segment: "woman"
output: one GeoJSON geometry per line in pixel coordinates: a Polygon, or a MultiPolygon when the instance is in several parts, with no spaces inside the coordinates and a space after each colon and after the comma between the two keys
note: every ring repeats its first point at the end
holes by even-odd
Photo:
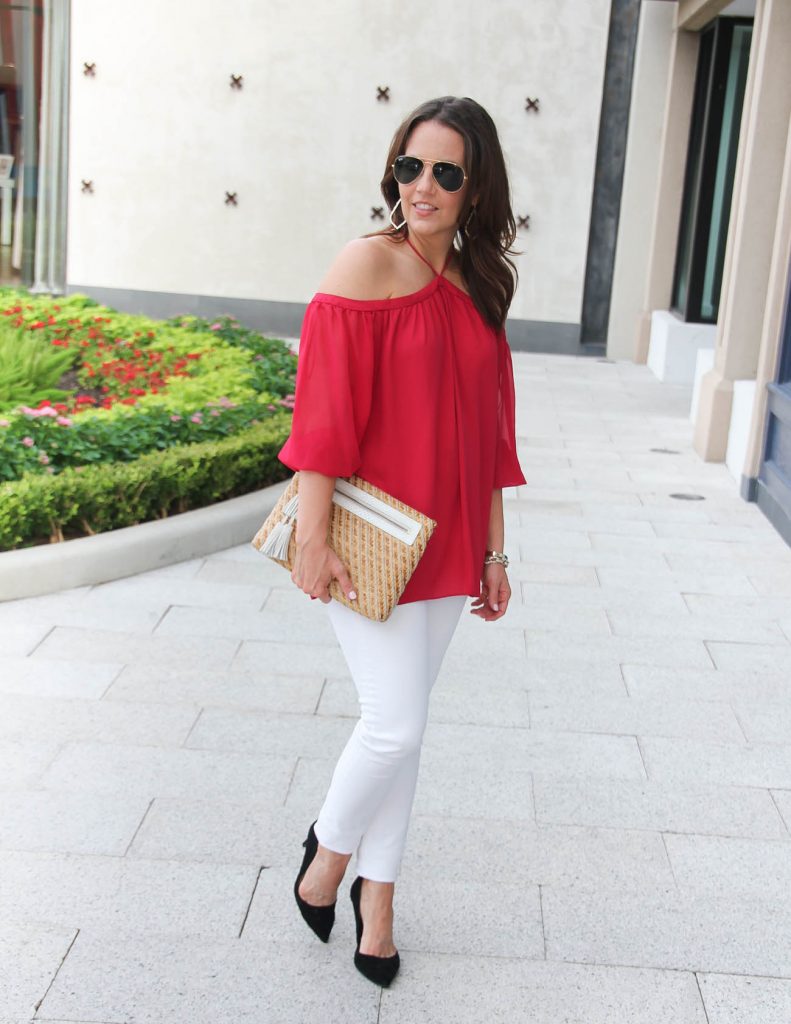
{"type": "Polygon", "coordinates": [[[388,986],[401,962],[392,937],[392,899],[411,813],[430,691],[468,595],[475,598],[470,611],[488,623],[504,616],[511,594],[503,551],[502,487],[525,483],[515,450],[513,367],[503,327],[515,284],[515,270],[508,256],[515,234],[505,165],[495,126],[484,108],[469,98],[444,97],[422,104],[403,122],[393,139],[382,184],[392,228],[348,243],[336,259],[307,310],[302,330],[292,432],[278,457],[300,473],[296,555],[291,579],[307,594],[324,601],[359,695],[361,717],[337,763],[326,799],[303,844],[306,852],[293,889],[302,916],[325,942],[334,922],[337,889],[353,851],[357,854],[357,876],[350,890],[358,933],[354,964],[371,981],[388,986]],[[436,520],[436,529],[396,608],[386,622],[374,622],[329,598],[328,584],[334,576],[352,601],[355,582],[326,540],[335,477],[358,474],[436,520]]]}

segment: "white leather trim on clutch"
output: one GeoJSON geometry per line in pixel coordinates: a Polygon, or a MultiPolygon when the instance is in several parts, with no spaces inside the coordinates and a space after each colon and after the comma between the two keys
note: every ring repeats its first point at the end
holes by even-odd
{"type": "Polygon", "coordinates": [[[421,530],[421,523],[362,489],[343,479],[337,479],[332,500],[338,505],[391,536],[409,545],[415,544],[421,530]]]}

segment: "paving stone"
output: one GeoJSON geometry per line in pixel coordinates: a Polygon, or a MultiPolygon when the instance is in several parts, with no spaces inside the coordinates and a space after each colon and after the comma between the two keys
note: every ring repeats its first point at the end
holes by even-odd
{"type": "Polygon", "coordinates": [[[424,735],[422,760],[429,765],[444,765],[447,772],[464,774],[499,766],[501,772],[518,771],[531,771],[538,774],[567,775],[581,774],[606,777],[644,779],[643,762],[635,738],[628,736],[605,736],[593,734],[559,733],[542,730],[485,726],[473,729],[449,723],[430,722],[424,735]]]}
{"type": "MultiPolygon", "coordinates": [[[[590,515],[585,514],[558,516],[545,514],[538,511],[519,514],[520,537],[526,533],[536,536],[543,536],[546,530],[551,530],[557,533],[569,533],[578,532],[586,534],[590,531],[614,533],[619,535],[656,537],[651,525],[647,520],[620,518],[610,519],[604,515],[601,508],[590,515]]],[[[508,531],[509,540],[512,531],[508,531]]]]}
{"type": "Polygon", "coordinates": [[[697,783],[749,786],[763,788],[778,788],[791,787],[791,746],[745,746],[705,743],[700,741],[654,737],[643,737],[640,742],[649,778],[663,781],[668,784],[691,784],[697,783]]]}
{"type": "Polygon", "coordinates": [[[705,641],[716,668],[734,671],[739,670],[781,672],[788,672],[791,665],[791,644],[782,645],[753,643],[734,643],[705,641]]]}
{"type": "Polygon", "coordinates": [[[265,605],[263,610],[223,609],[172,606],[157,625],[156,636],[190,637],[227,637],[237,639],[257,639],[277,641],[287,635],[294,644],[331,644],[335,642],[335,635],[327,616],[304,614],[298,617],[281,615],[269,612],[265,605]]]}
{"type": "Polygon", "coordinates": [[[711,565],[701,572],[687,572],[682,569],[672,572],[668,569],[651,574],[638,574],[631,569],[612,566],[598,566],[596,572],[602,587],[614,587],[642,589],[658,593],[706,593],[720,595],[755,595],[755,589],[747,575],[738,571],[717,573],[711,571],[711,565]]]}
{"type": "Polygon", "coordinates": [[[154,800],[127,854],[129,858],[159,859],[173,861],[207,862],[216,864],[237,863],[282,867],[295,874],[304,853],[301,845],[310,823],[316,816],[310,817],[299,808],[295,809],[272,805],[260,800],[247,799],[240,793],[235,798],[222,800],[159,798],[154,800]]]}
{"type": "Polygon", "coordinates": [[[706,1010],[708,1024],[786,1024],[791,1018],[791,980],[787,979],[756,977],[748,977],[741,975],[713,974],[701,973],[699,977],[700,989],[706,1010]]]}
{"type": "Polygon", "coordinates": [[[544,959],[544,946],[540,903],[538,887],[512,884],[504,881],[494,887],[488,879],[478,882],[458,874],[453,877],[442,877],[434,873],[429,886],[422,884],[419,876],[411,881],[407,875],[400,885],[396,906],[398,915],[394,941],[404,957],[411,957],[414,950],[473,955],[477,957],[507,956],[521,958],[544,959]]]}
{"type": "Polygon", "coordinates": [[[679,593],[629,587],[611,587],[607,586],[593,587],[531,583],[526,582],[521,585],[522,599],[526,608],[542,607],[570,611],[580,604],[589,610],[608,609],[632,609],[645,615],[670,615],[689,612],[684,597],[679,593]]]}
{"type": "Polygon", "coordinates": [[[55,627],[36,650],[36,657],[108,662],[170,664],[186,667],[223,668],[229,665],[239,646],[238,640],[217,638],[150,636],[109,631],[55,627]]]}
{"type": "Polygon", "coordinates": [[[42,625],[50,629],[53,625],[124,632],[150,633],[168,607],[167,602],[160,596],[149,604],[108,603],[102,600],[91,600],[89,595],[82,595],[57,604],[43,603],[39,605],[36,598],[21,602],[13,602],[11,606],[19,619],[16,625],[8,614],[2,618],[2,612],[10,607],[0,605],[0,631],[4,628],[15,629],[27,622],[32,626],[42,625]]]}
{"type": "Polygon", "coordinates": [[[311,820],[317,817],[320,808],[324,800],[336,762],[336,758],[300,757],[297,762],[285,801],[285,807],[294,813],[301,813],[312,816],[311,820]]]}
{"type": "Polygon", "coordinates": [[[127,703],[105,701],[6,694],[3,699],[3,715],[0,719],[0,737],[22,741],[27,736],[34,735],[42,741],[95,740],[107,743],[113,742],[179,746],[184,742],[196,720],[196,710],[191,707],[170,707],[159,704],[127,703]]]}
{"type": "Polygon", "coordinates": [[[667,832],[739,836],[770,839],[789,839],[789,833],[768,790],[736,787],[688,785],[673,788],[655,781],[635,781],[620,779],[555,778],[535,777],[533,789],[538,823],[597,826],[625,829],[646,829],[667,832]]]}
{"type": "Polygon", "coordinates": [[[711,897],[697,894],[593,891],[571,886],[548,886],[542,887],[542,904],[548,959],[667,968],[666,969],[788,976],[791,972],[791,904],[787,901],[711,897]]]}
{"type": "MultiPolygon", "coordinates": [[[[239,1024],[298,1024],[320,1020],[324,1024],[376,1024],[381,990],[360,976],[353,966],[348,946],[336,942],[324,947],[302,923],[303,942],[290,944],[278,941],[222,940],[197,941],[180,937],[119,937],[81,932],[39,1012],[71,1021],[83,1016],[92,1021],[100,1019],[148,1024],[214,1024],[229,1021],[239,1024]]],[[[290,890],[284,895],[294,902],[290,890]]]]}
{"type": "Polygon", "coordinates": [[[147,796],[128,794],[120,801],[117,796],[105,796],[95,793],[68,793],[29,789],[12,792],[0,792],[0,849],[26,851],[54,851],[123,857],[151,802],[147,796]]]}
{"type": "Polygon", "coordinates": [[[43,640],[51,632],[52,624],[30,623],[16,623],[6,622],[0,624],[0,657],[25,657],[41,646],[43,640]]]}
{"type": "Polygon", "coordinates": [[[749,743],[791,744],[791,701],[787,704],[772,704],[752,705],[734,704],[734,710],[749,743]]]}
{"type": "Polygon", "coordinates": [[[590,663],[601,662],[624,662],[706,668],[712,665],[704,641],[677,639],[671,644],[659,639],[609,636],[596,636],[578,637],[573,634],[549,633],[543,634],[527,628],[526,635],[528,660],[533,658],[560,661],[576,659],[590,663]]]}
{"type": "Polygon", "coordinates": [[[75,927],[124,935],[238,936],[259,870],[254,865],[181,863],[127,858],[0,851],[0,904],[4,920],[19,921],[40,918],[60,927],[75,927]]]}
{"type": "Polygon", "coordinates": [[[771,794],[776,805],[790,833],[791,833],[791,787],[787,790],[783,789],[775,789],[771,790],[771,794]]]}
{"type": "MultiPolygon", "coordinates": [[[[249,673],[256,671],[286,675],[299,675],[314,674],[344,676],[348,674],[348,668],[338,645],[295,645],[284,642],[280,643],[265,641],[245,640],[239,646],[231,665],[231,670],[249,673]]],[[[232,643],[232,641],[217,641],[221,643],[232,643]]]]}
{"type": "Polygon", "coordinates": [[[60,748],[57,742],[20,741],[4,740],[0,742],[0,789],[7,790],[36,785],[58,753],[60,748]]]}
{"type": "Polygon", "coordinates": [[[349,720],[315,716],[293,715],[262,711],[235,711],[208,707],[203,712],[185,744],[186,748],[259,753],[286,758],[300,756],[337,757],[345,745],[354,726],[349,720]]]}
{"type": "Polygon", "coordinates": [[[316,708],[324,681],[320,675],[277,675],[266,672],[208,672],[197,669],[186,670],[175,666],[137,665],[133,664],[123,668],[104,696],[105,701],[128,701],[171,704],[188,704],[198,707],[236,707],[251,710],[257,709],[312,714],[316,708]]]}
{"type": "Polygon", "coordinates": [[[567,696],[571,699],[583,699],[596,700],[600,697],[612,696],[616,697],[628,695],[619,664],[608,664],[601,662],[590,664],[580,660],[560,661],[532,659],[527,662],[524,677],[524,684],[530,692],[548,690],[552,695],[567,696]]]}
{"type": "Polygon", "coordinates": [[[723,896],[733,895],[743,897],[755,896],[764,899],[775,898],[780,901],[787,901],[791,886],[791,836],[777,841],[723,837],[719,836],[668,835],[665,840],[669,857],[677,883],[682,891],[723,896]]]}
{"type": "Polygon", "coordinates": [[[782,597],[791,597],[791,573],[786,565],[771,565],[764,563],[759,566],[750,565],[748,571],[750,583],[755,593],[773,598],[782,597]]]}
{"type": "Polygon", "coordinates": [[[251,568],[232,561],[218,562],[207,560],[194,577],[185,579],[179,577],[151,578],[148,573],[95,586],[84,603],[94,606],[128,606],[157,607],[174,605],[192,607],[212,607],[220,609],[239,608],[247,610],[260,610],[272,589],[256,572],[252,579],[246,574],[251,568]]]}
{"type": "Polygon", "coordinates": [[[279,805],[285,797],[295,761],[293,757],[241,754],[224,751],[180,749],[80,742],[65,744],[44,773],[40,773],[41,784],[48,788],[119,794],[137,793],[150,796],[192,797],[198,791],[208,799],[232,798],[240,793],[279,805]]]}
{"type": "Polygon", "coordinates": [[[556,696],[546,690],[530,695],[530,715],[532,727],[539,729],[597,733],[672,736],[735,743],[744,742],[744,736],[729,704],[683,700],[669,704],[663,701],[624,696],[612,697],[599,697],[594,701],[584,698],[573,698],[565,694],[556,696]]]}
{"type": "Polygon", "coordinates": [[[123,667],[116,663],[47,660],[39,657],[31,658],[13,658],[0,658],[0,692],[11,693],[21,693],[38,696],[100,698],[123,667]]]}
{"type": "Polygon", "coordinates": [[[677,615],[661,615],[657,613],[649,617],[635,610],[623,609],[608,609],[607,614],[613,634],[640,637],[662,637],[669,641],[678,638],[685,638],[718,641],[787,645],[787,640],[777,623],[759,621],[732,613],[728,615],[719,614],[713,615],[688,613],[677,615]]]}
{"type": "Polygon", "coordinates": [[[719,701],[732,702],[739,707],[791,703],[791,676],[784,671],[764,672],[756,670],[736,671],[708,668],[688,669],[638,664],[621,664],[621,670],[629,693],[636,698],[673,702],[685,699],[700,701],[719,701]]]}
{"type": "Polygon", "coordinates": [[[514,581],[535,582],[541,583],[577,585],[586,585],[592,588],[598,586],[598,582],[596,569],[591,566],[573,565],[533,562],[511,562],[509,566],[509,579],[514,590],[514,581]]]}
{"type": "Polygon", "coordinates": [[[402,867],[402,877],[415,880],[435,874],[482,884],[576,884],[597,890],[610,889],[616,890],[656,888],[663,892],[675,889],[674,882],[661,836],[651,832],[559,826],[536,826],[533,822],[506,820],[479,820],[467,818],[427,817],[416,815],[412,821],[402,867]]]}
{"type": "MultiPolygon", "coordinates": [[[[571,604],[564,608],[559,602],[555,605],[542,605],[516,590],[503,619],[490,625],[498,628],[501,622],[506,623],[511,630],[517,627],[545,631],[572,631],[579,634],[597,634],[605,636],[611,634],[604,608],[600,607],[585,607],[580,604],[571,604]]],[[[489,624],[486,624],[487,632],[493,632],[489,624]]]]}
{"type": "MultiPolygon", "coordinates": [[[[25,1022],[34,1015],[37,1003],[45,993],[75,937],[76,931],[70,928],[61,928],[21,924],[15,926],[4,922],[0,929],[0,1004],[3,1014],[18,1015],[19,1024],[25,1022]]],[[[10,1016],[6,1021],[11,1024],[10,1016]]]]}

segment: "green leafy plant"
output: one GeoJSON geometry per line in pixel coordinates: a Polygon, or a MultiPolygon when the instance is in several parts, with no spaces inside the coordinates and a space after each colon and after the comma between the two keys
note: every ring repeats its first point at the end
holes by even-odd
{"type": "Polygon", "coordinates": [[[12,327],[5,323],[0,323],[0,411],[9,410],[22,403],[34,403],[44,399],[56,401],[66,397],[67,392],[56,386],[65,372],[71,368],[78,357],[76,353],[53,348],[39,337],[12,327]]]}

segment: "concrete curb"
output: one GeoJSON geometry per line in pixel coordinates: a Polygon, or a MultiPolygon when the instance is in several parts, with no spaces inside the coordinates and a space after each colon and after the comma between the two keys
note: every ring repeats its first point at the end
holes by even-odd
{"type": "Polygon", "coordinates": [[[261,523],[274,506],[289,481],[283,481],[266,488],[204,508],[118,530],[57,544],[41,545],[0,554],[0,601],[37,596],[68,588],[105,582],[208,554],[251,540],[261,523]]]}

